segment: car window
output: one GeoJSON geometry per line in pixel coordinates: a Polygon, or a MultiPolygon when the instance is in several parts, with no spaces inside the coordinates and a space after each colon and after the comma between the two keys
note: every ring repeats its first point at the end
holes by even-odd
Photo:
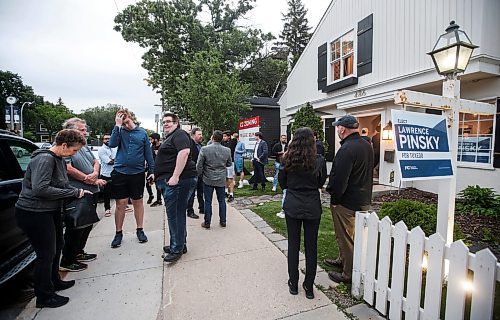
{"type": "Polygon", "coordinates": [[[23,172],[25,172],[29,163],[31,159],[31,155],[37,148],[37,147],[24,141],[6,140],[6,142],[10,148],[23,172]]]}

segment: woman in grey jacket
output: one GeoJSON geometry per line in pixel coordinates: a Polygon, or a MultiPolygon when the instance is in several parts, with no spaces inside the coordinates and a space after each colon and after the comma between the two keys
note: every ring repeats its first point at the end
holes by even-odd
{"type": "Polygon", "coordinates": [[[25,174],[20,195],[16,205],[16,216],[19,227],[26,233],[37,255],[35,262],[34,281],[35,294],[37,299],[36,306],[40,308],[45,307],[55,308],[67,303],[69,298],[58,295],[54,292],[72,287],[75,282],[61,280],[58,272],[59,260],[63,244],[63,231],[61,214],[64,198],[82,197],[87,191],[70,186],[67,175],[65,162],[62,157],[73,156],[85,143],[85,139],[79,131],[71,129],[66,129],[59,132],[55,138],[55,144],[49,149],[39,149],[34,152],[25,174]]]}
{"type": "Polygon", "coordinates": [[[300,243],[302,228],[304,228],[304,241],[306,264],[306,270],[305,279],[302,286],[308,299],[314,299],[313,287],[317,266],[317,240],[322,211],[319,189],[325,182],[327,174],[325,158],[317,154],[315,140],[313,132],[310,128],[300,128],[295,133],[287,151],[284,155],[281,162],[282,166],[278,177],[281,188],[286,191],[283,207],[286,221],[288,238],[288,270],[289,278],[288,282],[289,292],[293,295],[298,294],[298,288],[299,272],[298,268],[300,243]]]}

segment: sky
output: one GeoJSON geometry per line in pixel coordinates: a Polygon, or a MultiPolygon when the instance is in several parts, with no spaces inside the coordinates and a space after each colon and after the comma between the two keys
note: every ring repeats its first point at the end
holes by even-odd
{"type": "MultiPolygon", "coordinates": [[[[110,103],[126,106],[136,114],[143,127],[154,130],[156,126],[154,121],[155,113],[160,113],[160,98],[144,80],[148,72],[141,67],[143,50],[137,44],[125,42],[119,33],[113,30],[114,18],[118,12],[137,1],[128,0],[0,0],[0,70],[16,73],[22,77],[24,84],[32,87],[37,94],[54,103],[61,97],[65,105],[77,113],[84,109],[97,106],[104,106],[110,103]]],[[[270,32],[278,37],[283,25],[281,13],[287,13],[287,0],[257,0],[254,9],[246,15],[247,23],[266,32],[270,32]]],[[[301,0],[308,12],[307,16],[311,30],[315,29],[331,0],[301,0]]]]}

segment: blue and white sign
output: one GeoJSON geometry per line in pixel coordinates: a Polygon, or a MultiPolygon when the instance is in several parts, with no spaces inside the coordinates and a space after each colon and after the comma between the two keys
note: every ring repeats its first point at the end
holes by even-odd
{"type": "Polygon", "coordinates": [[[394,125],[394,132],[396,148],[396,156],[399,164],[400,174],[403,181],[435,179],[451,178],[453,174],[452,164],[447,132],[447,122],[444,116],[396,110],[392,110],[392,121],[394,125]]]}
{"type": "Polygon", "coordinates": [[[457,160],[462,162],[485,163],[491,163],[492,136],[464,136],[458,138],[458,151],[457,160]]]}

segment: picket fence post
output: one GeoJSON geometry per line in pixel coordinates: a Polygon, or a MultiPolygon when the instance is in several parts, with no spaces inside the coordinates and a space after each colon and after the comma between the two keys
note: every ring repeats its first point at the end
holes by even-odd
{"type": "Polygon", "coordinates": [[[368,231],[365,226],[365,222],[369,216],[369,214],[361,212],[356,212],[355,231],[354,248],[353,263],[352,282],[352,286],[351,293],[355,298],[360,299],[362,296],[363,285],[362,280],[363,275],[366,269],[365,268],[366,264],[367,236],[368,231]]]}
{"type": "Polygon", "coordinates": [[[432,320],[439,319],[442,292],[444,255],[445,241],[439,233],[435,233],[429,237],[428,244],[428,264],[426,276],[426,284],[424,298],[424,308],[423,319],[427,319],[432,320]]]}
{"type": "Polygon", "coordinates": [[[475,254],[474,277],[473,285],[474,291],[472,296],[471,309],[471,320],[492,319],[494,302],[496,281],[497,259],[489,249],[483,249],[475,254]]]}
{"type": "Polygon", "coordinates": [[[387,303],[388,288],[389,282],[389,273],[391,253],[391,239],[392,223],[389,217],[387,216],[382,219],[380,226],[380,239],[378,259],[378,267],[376,291],[376,308],[381,314],[386,315],[387,303]]]}
{"type": "Polygon", "coordinates": [[[469,250],[461,240],[459,240],[450,245],[449,253],[450,267],[448,277],[447,293],[446,302],[445,320],[463,319],[464,317],[466,292],[464,285],[467,280],[468,266],[467,266],[469,250]]]}
{"type": "Polygon", "coordinates": [[[425,234],[419,226],[412,229],[408,238],[408,242],[410,245],[409,264],[408,269],[407,292],[406,300],[407,299],[405,314],[405,320],[419,320],[421,291],[422,275],[422,267],[424,251],[425,234]]]}
{"type": "Polygon", "coordinates": [[[403,221],[399,221],[395,226],[393,235],[394,237],[394,243],[392,269],[391,294],[390,299],[389,319],[401,319],[402,317],[403,297],[404,291],[405,269],[406,263],[407,241],[408,229],[403,221]]]}
{"type": "Polygon", "coordinates": [[[374,293],[375,277],[377,254],[378,253],[379,219],[376,213],[371,213],[368,219],[368,228],[367,247],[366,270],[364,286],[364,293],[363,295],[364,299],[368,304],[373,305],[374,293]]]}

